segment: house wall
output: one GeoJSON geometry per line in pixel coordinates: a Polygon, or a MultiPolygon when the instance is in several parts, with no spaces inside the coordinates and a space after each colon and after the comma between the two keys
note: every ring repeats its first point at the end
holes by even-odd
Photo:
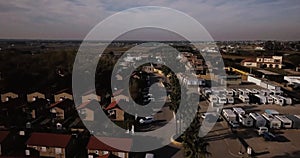
{"type": "Polygon", "coordinates": [[[1,95],[1,100],[2,102],[6,102],[7,100],[6,101],[7,97],[14,99],[14,98],[18,98],[19,96],[17,94],[10,92],[2,94],[1,95]]]}
{"type": "MultiPolygon", "coordinates": [[[[94,154],[98,153],[99,157],[100,156],[106,155],[108,151],[96,150],[89,150],[88,148],[88,154],[94,154]]],[[[112,154],[118,156],[122,158],[129,158],[129,153],[125,152],[111,152],[112,154]]]]}
{"type": "Polygon", "coordinates": [[[82,120],[89,121],[94,121],[94,111],[90,109],[86,108],[82,110],[85,110],[86,115],[85,119],[82,120]]]}
{"type": "Polygon", "coordinates": [[[41,98],[45,99],[45,95],[41,93],[37,92],[33,92],[35,93],[28,94],[27,97],[27,101],[30,102],[34,101],[35,98],[41,98]]]}
{"type": "Polygon", "coordinates": [[[56,118],[60,120],[66,119],[65,118],[65,111],[63,109],[56,107],[54,107],[51,109],[52,114],[54,111],[52,109],[54,109],[56,114],[56,118]]]}
{"type": "Polygon", "coordinates": [[[88,102],[92,100],[95,100],[100,101],[100,97],[95,94],[87,94],[89,95],[82,96],[82,103],[84,103],[88,102]]]}
{"type": "Polygon", "coordinates": [[[56,153],[56,148],[57,147],[45,147],[46,149],[46,151],[43,151],[42,148],[44,147],[40,146],[36,146],[28,145],[26,146],[37,150],[38,151],[39,151],[40,156],[48,157],[61,158],[66,158],[66,153],[65,148],[57,148],[57,149],[61,149],[61,153],[59,154],[60,153],[56,153]]]}
{"type": "Polygon", "coordinates": [[[54,101],[56,102],[60,101],[61,98],[66,98],[67,100],[67,98],[71,100],[73,100],[73,96],[71,94],[65,93],[62,93],[54,95],[54,101]]]}

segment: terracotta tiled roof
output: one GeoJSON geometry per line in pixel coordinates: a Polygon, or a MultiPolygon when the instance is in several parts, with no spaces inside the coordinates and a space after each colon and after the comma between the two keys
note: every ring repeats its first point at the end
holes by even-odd
{"type": "Polygon", "coordinates": [[[117,107],[118,102],[116,101],[114,101],[108,105],[105,109],[105,110],[109,110],[114,108],[117,107]]]}
{"type": "Polygon", "coordinates": [[[0,131],[0,143],[9,135],[9,131],[0,131]]]}
{"type": "Polygon", "coordinates": [[[121,152],[122,150],[117,149],[105,144],[99,140],[104,140],[113,144],[115,143],[117,144],[124,145],[127,149],[125,150],[129,151],[131,148],[132,143],[132,139],[128,138],[117,138],[103,137],[99,137],[91,136],[87,145],[87,149],[92,150],[99,150],[106,151],[117,152],[121,152]]]}
{"type": "Polygon", "coordinates": [[[70,106],[73,106],[74,102],[71,100],[67,98],[68,99],[65,99],[61,101],[59,101],[55,103],[51,104],[49,108],[58,107],[64,109],[70,106]]]}
{"type": "Polygon", "coordinates": [[[29,145],[39,146],[52,147],[58,147],[65,148],[67,146],[71,139],[71,135],[62,134],[44,133],[32,133],[26,144],[29,145]]]}
{"type": "Polygon", "coordinates": [[[96,109],[101,107],[99,103],[98,104],[96,100],[92,100],[84,103],[83,103],[77,107],[77,111],[78,110],[85,108],[96,109]]]}

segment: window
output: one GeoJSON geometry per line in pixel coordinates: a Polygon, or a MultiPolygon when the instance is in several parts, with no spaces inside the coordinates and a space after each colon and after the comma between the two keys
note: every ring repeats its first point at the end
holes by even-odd
{"type": "Polygon", "coordinates": [[[55,153],[57,154],[61,154],[62,153],[62,149],[60,148],[55,148],[55,153]]]}
{"type": "Polygon", "coordinates": [[[44,152],[48,151],[47,150],[47,148],[45,147],[41,147],[41,151],[44,152]]]}

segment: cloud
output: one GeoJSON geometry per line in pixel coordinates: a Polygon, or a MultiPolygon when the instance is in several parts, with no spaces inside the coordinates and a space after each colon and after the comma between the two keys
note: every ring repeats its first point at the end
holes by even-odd
{"type": "Polygon", "coordinates": [[[77,0],[12,0],[8,1],[0,1],[0,17],[1,23],[0,38],[57,38],[64,39],[75,38],[82,39],[89,31],[94,26],[99,22],[109,16],[119,11],[133,7],[148,5],[169,7],[184,12],[198,20],[212,35],[216,40],[255,39],[284,39],[299,40],[300,30],[298,29],[300,26],[300,1],[296,0],[291,0],[287,1],[281,0],[255,0],[241,1],[235,0],[231,1],[223,0],[216,0],[212,1],[202,0],[155,0],[151,1],[135,0],[118,1],[114,0],[87,0],[83,1],[77,0]]]}

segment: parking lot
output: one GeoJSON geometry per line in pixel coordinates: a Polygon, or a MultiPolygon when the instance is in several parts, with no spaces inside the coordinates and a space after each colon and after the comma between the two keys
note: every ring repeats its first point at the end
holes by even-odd
{"type": "MultiPolygon", "coordinates": [[[[214,127],[210,132],[205,138],[210,144],[209,151],[213,153],[212,157],[250,157],[246,154],[246,150],[243,144],[249,145],[253,150],[255,157],[273,157],[277,158],[284,157],[300,157],[300,130],[296,129],[287,129],[271,130],[271,132],[277,136],[279,140],[273,141],[265,141],[263,137],[257,135],[255,127],[248,128],[242,127],[232,130],[228,125],[227,121],[224,118],[224,120],[216,123],[214,127]]],[[[300,105],[298,104],[291,105],[285,106],[281,106],[273,104],[260,105],[256,104],[250,104],[238,103],[240,104],[228,105],[224,105],[224,108],[241,107],[248,113],[253,112],[263,113],[267,109],[272,109],[276,110],[281,114],[287,114],[300,115],[300,105]]],[[[208,101],[202,101],[200,104],[201,108],[201,112],[205,113],[207,109],[208,105],[208,101]]]]}

